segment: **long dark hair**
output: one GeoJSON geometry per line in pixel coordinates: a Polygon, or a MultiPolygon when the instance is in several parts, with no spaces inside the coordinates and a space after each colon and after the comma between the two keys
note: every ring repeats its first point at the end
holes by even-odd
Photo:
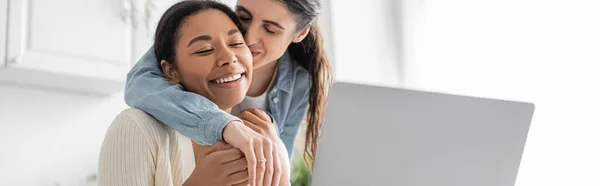
{"type": "Polygon", "coordinates": [[[185,0],[172,5],[162,16],[157,26],[154,38],[154,50],[157,61],[166,60],[170,65],[175,65],[175,57],[176,53],[175,51],[179,37],[179,28],[186,18],[200,12],[200,11],[213,9],[218,10],[226,14],[235,24],[240,30],[241,28],[240,23],[235,13],[226,5],[215,1],[197,0],[185,0]]]}
{"type": "Polygon", "coordinates": [[[320,129],[322,125],[328,89],[331,82],[331,71],[324,47],[322,37],[316,21],[320,13],[321,5],[320,0],[278,0],[290,11],[296,20],[296,31],[300,31],[310,26],[309,34],[299,43],[293,43],[288,47],[288,51],[291,57],[310,73],[311,82],[311,86],[309,94],[309,107],[306,118],[307,124],[304,157],[305,162],[312,170],[312,163],[315,157],[318,146],[318,141],[320,134],[320,129]]]}

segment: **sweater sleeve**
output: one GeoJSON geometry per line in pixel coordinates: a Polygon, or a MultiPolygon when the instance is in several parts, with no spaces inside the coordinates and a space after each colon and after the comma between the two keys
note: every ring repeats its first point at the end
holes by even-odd
{"type": "Polygon", "coordinates": [[[98,186],[154,186],[155,162],[153,159],[153,155],[149,141],[132,118],[128,115],[122,113],[117,116],[108,130],[102,145],[100,155],[98,173],[98,186]]]}

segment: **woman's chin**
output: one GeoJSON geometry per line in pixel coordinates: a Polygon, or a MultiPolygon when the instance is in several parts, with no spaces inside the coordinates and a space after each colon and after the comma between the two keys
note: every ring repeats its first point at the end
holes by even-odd
{"type": "Polygon", "coordinates": [[[263,59],[265,58],[260,57],[258,58],[254,58],[253,61],[253,69],[255,70],[259,69],[269,63],[263,59]]]}
{"type": "Polygon", "coordinates": [[[233,95],[221,94],[220,93],[219,98],[213,100],[218,106],[221,109],[226,111],[232,108],[236,105],[242,102],[245,97],[245,94],[239,94],[233,95]]]}
{"type": "Polygon", "coordinates": [[[239,79],[234,81],[225,83],[221,83],[209,82],[207,89],[210,96],[210,100],[219,105],[219,108],[224,109],[231,108],[236,105],[242,102],[246,94],[249,87],[249,81],[245,74],[239,79]]]}

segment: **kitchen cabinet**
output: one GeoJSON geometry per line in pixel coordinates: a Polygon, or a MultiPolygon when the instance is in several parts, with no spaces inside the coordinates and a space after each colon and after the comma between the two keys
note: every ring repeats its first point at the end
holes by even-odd
{"type": "Polygon", "coordinates": [[[0,36],[6,36],[6,45],[4,63],[0,63],[0,84],[45,88],[92,94],[110,94],[123,90],[127,72],[138,56],[133,56],[133,43],[144,42],[135,39],[150,39],[145,37],[134,37],[135,32],[129,21],[124,1],[110,0],[0,0],[1,7],[9,11],[2,11],[0,18],[0,25],[5,25],[1,31],[7,30],[5,35],[0,32],[0,36]],[[2,20],[7,20],[6,24],[2,24],[2,20]]]}
{"type": "Polygon", "coordinates": [[[6,20],[8,15],[8,0],[0,0],[0,66],[3,66],[5,63],[5,58],[6,44],[5,46],[6,40],[6,34],[7,24],[6,20]]]}

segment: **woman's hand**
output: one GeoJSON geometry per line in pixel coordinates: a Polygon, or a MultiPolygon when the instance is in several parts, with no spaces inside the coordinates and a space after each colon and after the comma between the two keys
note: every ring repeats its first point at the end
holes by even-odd
{"type": "Polygon", "coordinates": [[[274,125],[271,121],[270,116],[264,111],[259,109],[253,108],[249,108],[238,113],[237,117],[239,117],[243,121],[245,125],[249,127],[258,133],[269,138],[274,141],[280,140],[278,133],[274,125]]]}
{"type": "Polygon", "coordinates": [[[196,164],[196,166],[189,178],[185,182],[182,186],[230,186],[234,185],[237,186],[248,185],[248,176],[247,163],[242,152],[239,150],[223,142],[219,142],[210,146],[199,145],[192,142],[196,164]]]}
{"type": "MultiPolygon", "coordinates": [[[[275,126],[271,121],[271,119],[267,113],[259,109],[254,108],[250,108],[240,112],[237,116],[243,121],[245,125],[249,127],[258,133],[269,138],[277,144],[277,148],[276,148],[278,155],[275,159],[278,160],[279,168],[275,168],[276,171],[273,172],[273,180],[265,180],[264,183],[271,183],[274,185],[289,185],[290,176],[291,176],[290,170],[290,165],[286,148],[284,144],[279,137],[278,132],[275,126]]],[[[269,176],[264,177],[268,178],[269,176]]]]}
{"type": "Polygon", "coordinates": [[[234,147],[240,149],[246,157],[249,177],[249,183],[254,186],[271,186],[270,181],[265,183],[264,180],[273,180],[273,175],[276,171],[280,172],[280,169],[277,146],[272,140],[256,132],[251,128],[238,121],[234,121],[226,125],[226,126],[223,132],[223,139],[234,147]]]}

